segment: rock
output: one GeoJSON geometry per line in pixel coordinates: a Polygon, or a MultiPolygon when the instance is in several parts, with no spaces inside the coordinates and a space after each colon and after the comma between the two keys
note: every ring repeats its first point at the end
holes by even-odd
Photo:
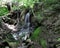
{"type": "Polygon", "coordinates": [[[27,39],[26,41],[32,44],[34,43],[30,40],[32,39],[27,39]]]}

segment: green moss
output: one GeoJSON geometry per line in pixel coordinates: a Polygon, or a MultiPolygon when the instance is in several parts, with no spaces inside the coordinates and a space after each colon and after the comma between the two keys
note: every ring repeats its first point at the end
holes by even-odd
{"type": "Polygon", "coordinates": [[[0,16],[2,16],[8,13],[9,12],[7,8],[5,7],[0,7],[0,16]]]}
{"type": "MultiPolygon", "coordinates": [[[[39,44],[43,47],[41,48],[46,48],[46,40],[44,38],[40,38],[39,40],[39,38],[42,32],[41,28],[39,26],[33,33],[31,37],[32,40],[34,41],[38,40],[39,44]]],[[[31,47],[33,48],[33,46],[31,47]]]]}
{"type": "Polygon", "coordinates": [[[39,35],[41,32],[41,30],[39,26],[33,33],[31,37],[32,41],[33,40],[37,39],[39,35]]]}
{"type": "Polygon", "coordinates": [[[40,39],[39,44],[43,47],[41,48],[46,48],[46,39],[45,41],[42,37],[42,39],[40,39]]]}
{"type": "Polygon", "coordinates": [[[60,41],[60,38],[58,38],[57,41],[60,41]]]}
{"type": "Polygon", "coordinates": [[[20,44],[17,42],[8,42],[11,47],[14,48],[18,48],[16,47],[20,44]]]}

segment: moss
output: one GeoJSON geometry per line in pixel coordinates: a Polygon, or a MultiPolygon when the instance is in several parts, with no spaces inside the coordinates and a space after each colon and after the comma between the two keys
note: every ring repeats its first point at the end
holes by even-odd
{"type": "MultiPolygon", "coordinates": [[[[40,38],[39,40],[39,38],[42,32],[41,28],[39,26],[33,33],[31,37],[31,40],[35,41],[38,40],[39,44],[43,47],[41,48],[46,48],[46,40],[44,38],[40,38]]],[[[33,48],[33,46],[31,47],[33,48]]]]}
{"type": "Polygon", "coordinates": [[[46,48],[46,40],[42,38],[41,40],[40,38],[39,44],[43,47],[41,48],[46,48]]]}
{"type": "Polygon", "coordinates": [[[8,13],[9,12],[7,8],[5,7],[0,7],[0,16],[2,16],[8,13]]]}
{"type": "Polygon", "coordinates": [[[60,38],[58,38],[57,41],[60,41],[60,38]]]}
{"type": "Polygon", "coordinates": [[[32,40],[36,40],[41,32],[41,30],[39,26],[33,33],[31,37],[32,40]]]}
{"type": "Polygon", "coordinates": [[[17,42],[8,42],[11,47],[14,48],[18,48],[16,47],[20,44],[17,42]]]}

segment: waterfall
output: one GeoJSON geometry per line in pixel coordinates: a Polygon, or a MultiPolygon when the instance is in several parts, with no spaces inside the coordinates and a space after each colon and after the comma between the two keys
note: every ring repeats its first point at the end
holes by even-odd
{"type": "Polygon", "coordinates": [[[21,36],[26,35],[23,37],[25,41],[28,35],[29,36],[28,34],[30,33],[30,23],[31,25],[30,20],[30,13],[28,13],[30,12],[26,13],[24,21],[24,24],[20,31],[18,33],[14,33],[13,36],[15,39],[15,40],[19,40],[17,38],[17,36],[21,36]]]}
{"type": "Polygon", "coordinates": [[[25,17],[25,18],[24,22],[25,20],[24,27],[25,27],[24,30],[26,28],[28,31],[29,33],[30,29],[30,23],[31,25],[30,20],[30,13],[28,12],[25,17]]]}
{"type": "Polygon", "coordinates": [[[30,13],[28,12],[25,17],[25,23],[27,26],[28,28],[30,25],[30,13]]]}

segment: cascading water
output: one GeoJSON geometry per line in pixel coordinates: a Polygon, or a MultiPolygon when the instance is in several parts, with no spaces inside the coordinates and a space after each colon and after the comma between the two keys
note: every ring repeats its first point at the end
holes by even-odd
{"type": "Polygon", "coordinates": [[[27,35],[31,32],[30,27],[31,29],[30,24],[31,24],[30,19],[30,13],[29,12],[25,15],[24,24],[20,31],[16,33],[13,34],[13,38],[14,36],[15,40],[19,40],[18,39],[17,37],[25,35],[24,36],[24,37],[21,38],[24,40],[26,40],[28,38],[26,37],[30,35],[27,35]]]}
{"type": "Polygon", "coordinates": [[[25,17],[25,24],[27,27],[28,29],[30,26],[30,19],[29,19],[30,17],[30,13],[27,13],[25,17]]]}

